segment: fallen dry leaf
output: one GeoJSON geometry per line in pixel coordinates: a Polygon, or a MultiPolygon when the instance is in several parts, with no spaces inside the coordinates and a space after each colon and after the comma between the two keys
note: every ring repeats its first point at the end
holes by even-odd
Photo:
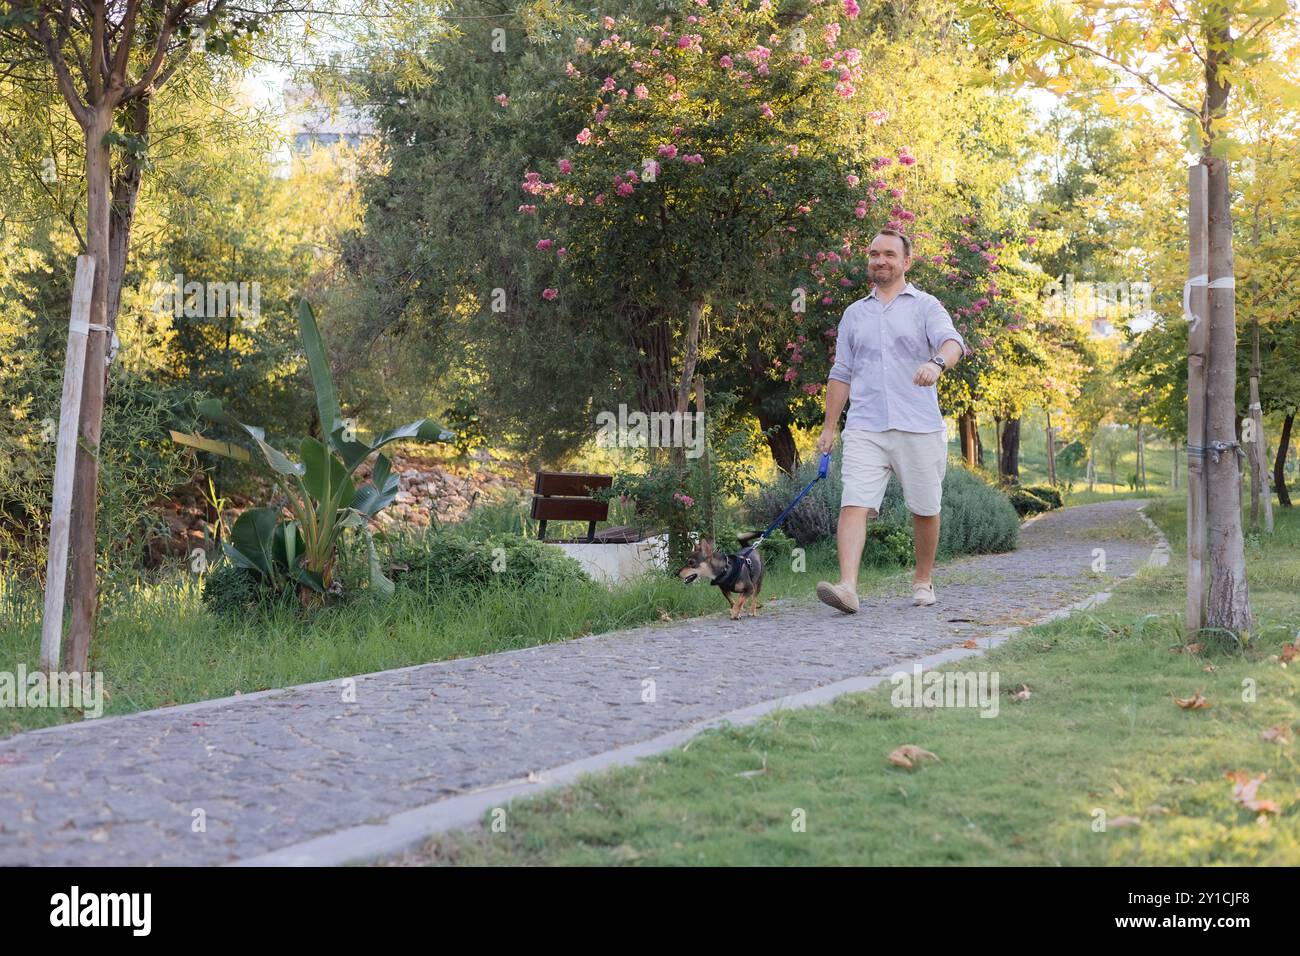
{"type": "Polygon", "coordinates": [[[1200,654],[1205,648],[1204,643],[1191,643],[1170,646],[1169,650],[1174,653],[1189,654],[1200,654]]]}
{"type": "Polygon", "coordinates": [[[1154,805],[1146,809],[1147,815],[1167,815],[1171,812],[1168,807],[1161,805],[1154,805]]]}
{"type": "Polygon", "coordinates": [[[1264,741],[1276,741],[1282,744],[1290,744],[1290,728],[1282,723],[1268,728],[1263,731],[1261,736],[1264,741]]]}
{"type": "Polygon", "coordinates": [[[1107,829],[1111,828],[1138,825],[1142,822],[1140,818],[1131,816],[1121,816],[1106,821],[1107,829]]]}
{"type": "Polygon", "coordinates": [[[1267,773],[1263,773],[1253,776],[1241,771],[1230,771],[1224,774],[1234,784],[1232,800],[1248,810],[1258,813],[1279,813],[1279,807],[1274,801],[1258,799],[1256,795],[1259,786],[1267,777],[1267,773]]]}
{"type": "Polygon", "coordinates": [[[1217,669],[1215,665],[1208,665],[1203,668],[1204,672],[1209,673],[1214,673],[1217,669]]]}
{"type": "Polygon", "coordinates": [[[978,649],[978,644],[975,639],[969,639],[960,646],[966,649],[978,649]]]}
{"type": "Polygon", "coordinates": [[[1031,689],[1028,684],[1022,683],[1015,690],[1011,692],[1011,699],[1022,702],[1028,700],[1032,693],[1031,689]]]}
{"type": "Polygon", "coordinates": [[[898,747],[887,756],[890,762],[905,769],[910,770],[924,759],[932,759],[940,763],[939,758],[933,753],[911,744],[898,747]]]}
{"type": "Polygon", "coordinates": [[[660,621],[671,621],[672,619],[671,615],[668,611],[664,610],[660,610],[660,621]]]}
{"type": "Polygon", "coordinates": [[[1211,706],[1208,700],[1201,695],[1199,691],[1192,697],[1183,699],[1175,697],[1173,699],[1176,705],[1183,709],[1206,709],[1211,706]]]}
{"type": "Polygon", "coordinates": [[[1288,662],[1300,658],[1300,642],[1283,644],[1281,655],[1281,661],[1288,662]]]}

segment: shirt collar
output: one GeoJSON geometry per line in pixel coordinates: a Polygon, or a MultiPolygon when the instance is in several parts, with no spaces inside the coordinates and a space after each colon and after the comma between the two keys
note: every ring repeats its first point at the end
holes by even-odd
{"type": "MultiPolygon", "coordinates": [[[[919,293],[909,280],[898,294],[899,295],[909,294],[915,297],[919,293]]],[[[873,298],[880,299],[877,295],[877,289],[873,286],[866,298],[873,298]]]]}

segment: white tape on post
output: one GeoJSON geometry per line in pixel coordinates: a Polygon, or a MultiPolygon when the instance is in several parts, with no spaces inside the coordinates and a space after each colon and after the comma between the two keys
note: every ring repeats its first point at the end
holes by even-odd
{"type": "Polygon", "coordinates": [[[81,398],[95,261],[93,256],[78,256],[73,290],[57,442],[40,657],[40,667],[48,674],[54,674],[59,668],[69,544],[70,520],[81,398]]]}

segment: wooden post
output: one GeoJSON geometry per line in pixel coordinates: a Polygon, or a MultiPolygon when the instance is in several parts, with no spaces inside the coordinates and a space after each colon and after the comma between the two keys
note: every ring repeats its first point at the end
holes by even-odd
{"type": "Polygon", "coordinates": [[[68,565],[69,535],[77,441],[93,281],[96,265],[94,256],[78,256],[71,305],[70,320],[56,450],[56,458],[48,550],[46,584],[39,667],[48,674],[58,671],[62,637],[65,587],[68,565]]]}
{"type": "Polygon", "coordinates": [[[716,541],[716,522],[712,492],[710,457],[705,402],[706,404],[703,376],[695,375],[694,386],[696,405],[696,410],[700,417],[702,449],[702,459],[701,466],[703,482],[703,493],[704,501],[703,508],[705,520],[708,525],[709,536],[716,541]]]}
{"type": "MultiPolygon", "coordinates": [[[[1188,333],[1187,556],[1186,630],[1189,635],[1203,629],[1205,620],[1205,571],[1207,494],[1205,481],[1206,405],[1205,362],[1209,332],[1207,286],[1202,284],[1190,286],[1188,298],[1191,319],[1188,333]]],[[[1208,273],[1208,228],[1207,169],[1199,163],[1189,168],[1188,226],[1189,230],[1189,278],[1205,283],[1208,273]]]]}

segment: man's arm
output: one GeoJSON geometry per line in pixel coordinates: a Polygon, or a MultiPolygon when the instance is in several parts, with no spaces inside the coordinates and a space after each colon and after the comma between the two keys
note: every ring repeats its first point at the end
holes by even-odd
{"type": "MultiPolygon", "coordinates": [[[[960,360],[964,354],[964,347],[958,339],[946,339],[937,351],[937,355],[945,361],[945,370],[951,370],[960,360]]],[[[914,384],[921,386],[928,386],[934,384],[943,370],[932,362],[928,361],[918,368],[913,380],[914,384]]]]}
{"type": "Polygon", "coordinates": [[[833,450],[837,437],[839,419],[849,398],[850,388],[848,383],[832,378],[828,383],[826,398],[826,414],[824,426],[817,442],[818,453],[825,453],[833,450]]]}

